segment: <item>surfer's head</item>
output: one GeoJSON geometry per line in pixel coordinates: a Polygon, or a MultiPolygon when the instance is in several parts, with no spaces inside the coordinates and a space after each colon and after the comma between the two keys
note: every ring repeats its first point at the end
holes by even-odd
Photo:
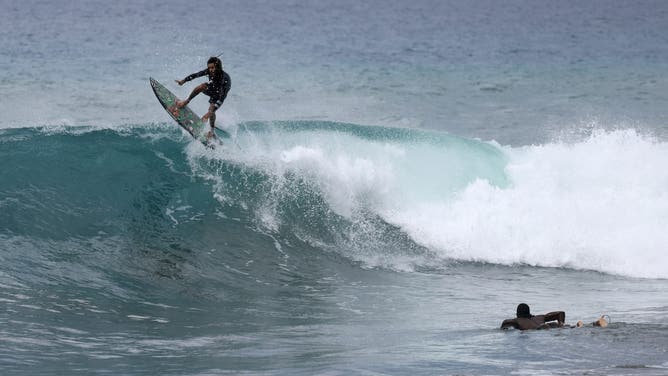
{"type": "Polygon", "coordinates": [[[216,74],[220,74],[222,71],[222,61],[217,57],[210,57],[207,62],[208,71],[210,75],[216,74]]]}
{"type": "Polygon", "coordinates": [[[517,313],[516,313],[518,318],[531,318],[530,309],[528,305],[524,303],[522,303],[517,306],[517,313]]]}

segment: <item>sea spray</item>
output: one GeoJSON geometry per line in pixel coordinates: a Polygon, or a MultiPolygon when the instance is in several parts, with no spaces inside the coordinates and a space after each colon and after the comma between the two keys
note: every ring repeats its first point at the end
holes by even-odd
{"type": "Polygon", "coordinates": [[[508,188],[500,188],[480,179],[473,182],[451,199],[436,201],[426,201],[404,212],[392,214],[390,221],[398,224],[418,242],[436,251],[444,257],[467,261],[587,269],[630,276],[650,278],[667,278],[668,258],[664,251],[668,245],[668,237],[664,229],[668,227],[668,172],[663,165],[668,158],[668,145],[631,130],[599,131],[580,141],[568,143],[561,142],[517,148],[505,147],[504,151],[509,159],[506,169],[510,183],[508,188]]]}

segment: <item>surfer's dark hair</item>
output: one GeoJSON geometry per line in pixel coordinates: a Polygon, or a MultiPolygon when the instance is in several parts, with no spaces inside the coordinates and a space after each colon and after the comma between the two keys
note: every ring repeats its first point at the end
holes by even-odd
{"type": "Polygon", "coordinates": [[[517,306],[517,317],[520,318],[531,318],[532,316],[530,313],[530,309],[528,305],[524,303],[522,303],[517,306]]]}
{"type": "Polygon", "coordinates": [[[207,66],[209,64],[214,64],[215,68],[215,75],[218,76],[222,76],[223,67],[222,66],[222,61],[217,57],[210,57],[207,62],[207,66]]]}

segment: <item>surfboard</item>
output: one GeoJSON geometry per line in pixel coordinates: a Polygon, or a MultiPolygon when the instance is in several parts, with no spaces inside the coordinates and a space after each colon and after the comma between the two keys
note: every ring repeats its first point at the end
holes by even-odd
{"type": "Polygon", "coordinates": [[[198,115],[187,106],[180,108],[176,108],[175,104],[178,99],[175,95],[164,86],[154,79],[150,77],[150,83],[154,93],[163,107],[177,123],[193,137],[201,142],[206,146],[211,146],[214,144],[207,137],[208,127],[201,119],[198,115]]]}

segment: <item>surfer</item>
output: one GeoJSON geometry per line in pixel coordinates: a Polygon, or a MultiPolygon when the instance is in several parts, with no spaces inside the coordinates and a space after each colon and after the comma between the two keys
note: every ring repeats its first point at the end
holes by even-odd
{"type": "Polygon", "coordinates": [[[187,82],[199,77],[207,75],[209,79],[208,83],[203,83],[195,87],[187,99],[175,103],[176,108],[182,108],[187,105],[197,95],[202,92],[210,97],[209,102],[209,107],[208,111],[202,118],[203,123],[209,120],[211,131],[207,134],[207,138],[215,137],[215,132],[216,110],[221,107],[231,87],[231,80],[229,74],[223,70],[222,61],[217,57],[210,57],[207,63],[207,68],[201,71],[193,73],[181,80],[174,80],[181,86],[187,82]]]}
{"type": "Polygon", "coordinates": [[[517,305],[516,318],[504,320],[501,326],[501,329],[515,328],[520,330],[537,329],[543,329],[559,327],[563,327],[565,320],[565,312],[561,311],[550,312],[543,315],[531,315],[529,306],[524,303],[517,305]]]}

